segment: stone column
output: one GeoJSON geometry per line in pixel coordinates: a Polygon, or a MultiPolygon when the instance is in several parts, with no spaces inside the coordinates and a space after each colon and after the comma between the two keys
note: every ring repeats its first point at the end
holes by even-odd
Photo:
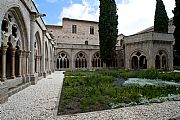
{"type": "Polygon", "coordinates": [[[15,52],[16,52],[15,48],[10,48],[11,52],[11,78],[14,79],[15,77],[15,52]]]}
{"type": "Polygon", "coordinates": [[[6,77],[6,53],[8,46],[3,46],[1,47],[2,51],[2,72],[1,81],[5,81],[6,77]]]}
{"type": "Polygon", "coordinates": [[[93,58],[92,57],[93,53],[92,55],[90,51],[89,56],[90,54],[89,59],[89,67],[87,68],[92,69],[93,68],[92,65],[92,60],[93,58]]]}
{"type": "Polygon", "coordinates": [[[35,29],[36,19],[39,17],[37,13],[35,12],[31,12],[31,16],[30,31],[30,51],[31,51],[29,60],[28,64],[29,62],[29,74],[30,72],[29,78],[31,82],[32,85],[35,85],[37,83],[38,77],[36,73],[35,75],[35,68],[34,70],[35,66],[35,62],[34,60],[35,50],[34,52],[35,45],[34,47],[35,39],[35,29]]]}
{"type": "Polygon", "coordinates": [[[30,53],[28,50],[25,54],[26,62],[25,61],[26,65],[26,74],[29,75],[29,65],[28,67],[30,53]]]}
{"type": "Polygon", "coordinates": [[[42,62],[41,69],[44,77],[48,76],[47,75],[46,71],[45,70],[45,42],[46,30],[43,30],[42,33],[43,34],[42,41],[42,54],[41,52],[42,58],[42,62]]]}
{"type": "Polygon", "coordinates": [[[24,68],[25,67],[23,62],[22,61],[22,51],[20,50],[18,51],[19,59],[19,66],[18,77],[22,77],[22,66],[24,68]]]}
{"type": "Polygon", "coordinates": [[[35,28],[36,18],[36,14],[34,11],[32,14],[31,12],[31,17],[30,30],[31,30],[30,33],[30,52],[31,50],[29,62],[30,72],[29,70],[30,74],[30,75],[34,75],[35,71],[34,70],[35,65],[34,67],[35,64],[34,61],[35,63],[34,58],[34,49],[35,35],[35,28]]]}

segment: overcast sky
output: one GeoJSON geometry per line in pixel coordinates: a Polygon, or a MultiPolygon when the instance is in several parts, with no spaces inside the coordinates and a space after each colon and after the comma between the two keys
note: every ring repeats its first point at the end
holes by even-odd
{"type": "MultiPolygon", "coordinates": [[[[35,3],[40,13],[46,13],[47,17],[43,18],[46,24],[54,24],[61,25],[63,16],[64,17],[68,17],[69,18],[87,20],[98,21],[99,15],[99,0],[34,0],[35,3]]],[[[118,11],[117,10],[118,18],[118,26],[119,34],[121,33],[125,35],[128,35],[136,33],[153,25],[155,12],[156,0],[116,0],[117,7],[118,11]]],[[[175,5],[175,0],[163,0],[164,3],[166,8],[167,13],[169,18],[173,17],[172,10],[174,9],[175,5]]]]}

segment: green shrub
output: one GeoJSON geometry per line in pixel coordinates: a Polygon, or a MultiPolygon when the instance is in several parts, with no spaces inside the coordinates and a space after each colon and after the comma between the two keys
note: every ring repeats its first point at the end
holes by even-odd
{"type": "Polygon", "coordinates": [[[162,102],[169,100],[180,100],[180,96],[176,96],[180,93],[180,87],[172,84],[162,85],[154,82],[155,85],[148,85],[146,84],[142,86],[135,84],[125,85],[127,86],[114,84],[117,77],[125,77],[123,78],[136,77],[154,79],[159,78],[171,81],[172,79],[179,82],[180,75],[175,73],[160,73],[156,70],[150,69],[152,70],[147,70],[129,71],[113,69],[100,69],[102,70],[88,71],[79,71],[67,72],[64,82],[62,94],[62,99],[60,103],[59,110],[62,114],[70,113],[66,111],[71,111],[72,113],[85,112],[97,110],[101,110],[113,108],[123,107],[127,107],[139,104],[147,104],[157,102],[157,103],[162,102]]]}

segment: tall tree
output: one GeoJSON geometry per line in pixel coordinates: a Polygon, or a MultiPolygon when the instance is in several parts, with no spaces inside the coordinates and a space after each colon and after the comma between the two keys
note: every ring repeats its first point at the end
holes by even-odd
{"type": "Polygon", "coordinates": [[[164,4],[162,0],[156,0],[156,8],[155,12],[154,25],[154,30],[155,32],[168,33],[168,25],[169,19],[167,15],[167,12],[166,12],[164,4]]]}
{"type": "Polygon", "coordinates": [[[180,43],[180,0],[175,0],[176,4],[176,5],[173,11],[174,15],[173,20],[173,24],[175,25],[175,29],[173,34],[175,39],[175,43],[174,48],[176,51],[175,55],[176,53],[179,57],[180,55],[180,45],[179,47],[180,43]]]}
{"type": "Polygon", "coordinates": [[[115,0],[99,0],[100,2],[100,8],[99,25],[99,31],[100,49],[100,53],[102,61],[106,63],[106,64],[108,68],[111,64],[111,63],[115,57],[115,47],[117,42],[118,30],[117,28],[118,22],[117,10],[115,0]]]}

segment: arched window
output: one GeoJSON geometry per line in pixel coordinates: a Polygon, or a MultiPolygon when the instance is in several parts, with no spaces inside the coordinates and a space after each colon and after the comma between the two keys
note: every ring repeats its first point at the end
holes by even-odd
{"type": "Polygon", "coordinates": [[[139,51],[137,53],[136,51],[133,55],[131,62],[132,69],[140,69],[138,68],[143,69],[147,69],[147,60],[145,55],[143,55],[145,54],[139,51]]]}
{"type": "Polygon", "coordinates": [[[164,51],[159,51],[157,55],[156,56],[155,61],[155,65],[156,69],[163,69],[168,67],[167,58],[167,56],[164,51]]]}
{"type": "Polygon", "coordinates": [[[138,57],[137,56],[133,56],[132,59],[132,69],[137,69],[138,67],[138,57]]]}
{"type": "Polygon", "coordinates": [[[162,58],[162,68],[167,68],[167,60],[165,55],[163,55],[162,58]]]}
{"type": "Polygon", "coordinates": [[[103,67],[103,62],[101,61],[100,54],[101,53],[97,52],[93,55],[92,63],[92,67],[103,67]]]}
{"type": "Polygon", "coordinates": [[[147,69],[147,62],[146,57],[142,55],[141,57],[140,55],[139,62],[139,67],[142,69],[147,69]]]}
{"type": "Polygon", "coordinates": [[[87,68],[87,62],[86,57],[84,53],[81,52],[77,54],[75,61],[75,68],[87,68]]]}
{"type": "Polygon", "coordinates": [[[60,52],[62,53],[59,53],[57,60],[57,69],[68,68],[69,68],[69,59],[66,53],[64,52],[60,52]]]}
{"type": "Polygon", "coordinates": [[[158,55],[156,55],[155,63],[155,67],[156,69],[160,69],[160,56],[158,55]]]}

